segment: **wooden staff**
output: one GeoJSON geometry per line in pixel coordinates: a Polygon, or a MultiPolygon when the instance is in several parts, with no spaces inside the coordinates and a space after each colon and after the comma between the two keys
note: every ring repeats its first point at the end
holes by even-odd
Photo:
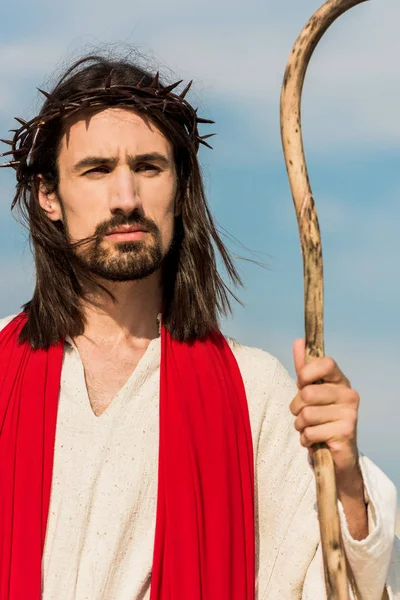
{"type": "MultiPolygon", "coordinates": [[[[284,78],[281,97],[281,130],[284,155],[297,216],[303,257],[304,274],[306,354],[307,361],[324,355],[323,318],[323,271],[321,239],[318,220],[305,160],[301,124],[301,96],[307,68],[312,55],[318,43],[331,24],[346,11],[367,0],[329,0],[313,15],[297,39],[289,59],[284,78]]],[[[348,600],[348,586],[346,568],[346,560],[341,537],[334,466],[330,451],[325,444],[315,444],[313,458],[316,479],[317,499],[327,595],[328,600],[348,600]]]]}

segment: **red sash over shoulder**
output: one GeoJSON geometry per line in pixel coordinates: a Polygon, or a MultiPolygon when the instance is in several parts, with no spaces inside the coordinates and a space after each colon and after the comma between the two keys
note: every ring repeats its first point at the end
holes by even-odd
{"type": "MultiPolygon", "coordinates": [[[[220,333],[215,333],[206,340],[188,344],[175,342],[162,327],[160,390],[160,433],[157,516],[151,589],[151,600],[255,600],[254,497],[253,455],[249,417],[244,387],[234,356],[220,333]]],[[[18,344],[18,337],[27,317],[21,313],[0,334],[0,600],[41,600],[41,564],[49,506],[58,401],[63,353],[62,343],[46,351],[33,351],[28,344],[18,344]]]]}

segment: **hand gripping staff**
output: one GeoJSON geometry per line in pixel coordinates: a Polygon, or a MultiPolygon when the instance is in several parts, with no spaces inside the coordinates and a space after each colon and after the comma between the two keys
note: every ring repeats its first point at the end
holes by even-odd
{"type": "MultiPolygon", "coordinates": [[[[308,175],[303,145],[301,123],[301,96],[307,68],[312,55],[318,43],[331,24],[346,11],[367,0],[329,0],[313,15],[297,39],[293,48],[286,68],[281,95],[281,131],[284,155],[298,222],[304,266],[306,361],[324,355],[323,320],[323,268],[321,239],[317,214],[308,175]]],[[[346,560],[341,537],[333,459],[329,450],[325,444],[315,444],[313,458],[315,471],[321,540],[324,562],[325,580],[328,600],[348,600],[348,589],[346,569],[346,560]]]]}

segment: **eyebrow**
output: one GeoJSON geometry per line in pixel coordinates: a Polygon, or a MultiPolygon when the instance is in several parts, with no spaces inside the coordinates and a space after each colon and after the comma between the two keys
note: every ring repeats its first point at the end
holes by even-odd
{"type": "MultiPolygon", "coordinates": [[[[119,159],[116,157],[94,156],[87,156],[79,161],[72,167],[72,171],[75,173],[79,172],[87,168],[93,168],[98,166],[107,165],[115,167],[119,159]]],[[[165,167],[170,165],[170,160],[164,155],[157,152],[146,153],[133,156],[129,155],[127,160],[129,167],[134,168],[138,163],[149,162],[157,163],[165,167]]]]}

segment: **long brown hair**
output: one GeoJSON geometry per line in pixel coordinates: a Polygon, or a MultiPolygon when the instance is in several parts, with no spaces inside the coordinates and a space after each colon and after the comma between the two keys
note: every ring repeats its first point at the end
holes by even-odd
{"type": "MultiPolygon", "coordinates": [[[[205,194],[195,146],[188,142],[187,132],[181,124],[165,116],[161,109],[142,113],[157,125],[173,145],[178,181],[179,196],[182,206],[181,213],[175,219],[175,233],[171,249],[163,263],[163,323],[175,339],[187,342],[203,338],[219,325],[220,316],[231,312],[231,300],[237,298],[224,281],[217,267],[216,256],[218,252],[232,284],[241,286],[241,280],[229,252],[220,237],[210,211],[205,194]]],[[[73,245],[68,241],[62,222],[51,222],[38,202],[37,177],[40,173],[52,190],[57,191],[58,185],[57,161],[60,142],[64,131],[62,118],[57,118],[46,124],[36,142],[29,167],[30,173],[29,179],[18,184],[13,206],[17,206],[28,226],[36,270],[36,282],[33,298],[22,307],[29,315],[19,341],[28,341],[33,348],[46,348],[68,336],[74,337],[83,334],[85,324],[82,303],[84,296],[82,277],[91,278],[78,262],[73,245]]],[[[150,83],[155,77],[131,62],[90,55],[79,60],[66,71],[50,94],[52,102],[63,101],[73,95],[104,85],[137,85],[140,80],[150,83]]],[[[40,113],[45,113],[48,108],[46,99],[40,113]]],[[[140,105],[133,110],[140,114],[140,105]]]]}

